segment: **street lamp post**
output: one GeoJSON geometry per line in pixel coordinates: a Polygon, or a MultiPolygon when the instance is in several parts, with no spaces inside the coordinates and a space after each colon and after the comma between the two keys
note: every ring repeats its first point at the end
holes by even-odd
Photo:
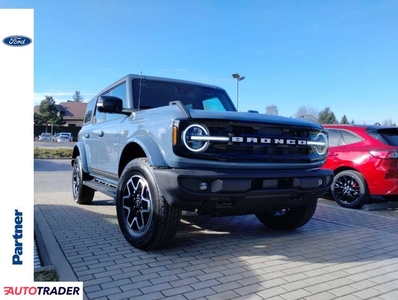
{"type": "Polygon", "coordinates": [[[241,81],[246,78],[244,76],[240,76],[238,73],[234,73],[233,75],[232,73],[232,77],[236,79],[237,83],[237,96],[236,94],[237,101],[236,99],[237,105],[237,112],[239,109],[239,81],[241,81]]]}

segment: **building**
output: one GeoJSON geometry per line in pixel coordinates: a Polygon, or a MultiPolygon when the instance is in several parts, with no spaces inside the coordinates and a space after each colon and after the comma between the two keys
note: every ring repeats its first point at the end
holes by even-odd
{"type": "Polygon", "coordinates": [[[62,102],[57,105],[58,108],[60,112],[63,116],[63,120],[65,121],[65,125],[68,124],[68,126],[77,126],[81,127],[83,124],[84,117],[87,104],[86,102],[73,102],[70,101],[66,102],[62,102]]]}
{"type": "MultiPolygon", "coordinates": [[[[62,102],[57,105],[60,115],[61,113],[66,124],[62,126],[76,126],[80,127],[83,125],[83,121],[86,108],[87,104],[86,102],[78,102],[69,101],[65,102],[62,102]]],[[[38,112],[39,105],[34,106],[34,112],[38,112]]]]}

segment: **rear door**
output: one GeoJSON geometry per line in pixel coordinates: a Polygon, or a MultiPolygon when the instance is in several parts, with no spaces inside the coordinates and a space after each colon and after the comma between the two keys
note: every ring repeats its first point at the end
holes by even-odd
{"type": "Polygon", "coordinates": [[[333,128],[325,128],[328,132],[329,136],[329,148],[327,160],[323,168],[328,169],[334,170],[342,166],[349,166],[354,167],[359,160],[364,155],[363,138],[356,134],[350,131],[343,129],[333,128]]]}

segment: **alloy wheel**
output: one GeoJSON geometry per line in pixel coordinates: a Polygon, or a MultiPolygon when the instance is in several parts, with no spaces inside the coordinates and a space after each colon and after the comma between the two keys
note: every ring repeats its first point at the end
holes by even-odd
{"type": "Polygon", "coordinates": [[[77,163],[74,164],[73,175],[73,195],[76,197],[78,195],[80,183],[79,171],[79,167],[77,163]]]}
{"type": "Polygon", "coordinates": [[[124,189],[123,194],[122,205],[123,209],[124,221],[128,230],[130,231],[131,235],[139,237],[147,232],[151,223],[153,215],[152,202],[151,192],[150,191],[147,180],[143,177],[138,175],[133,175],[128,181],[124,189]]]}
{"type": "Polygon", "coordinates": [[[334,191],[335,197],[337,197],[342,203],[347,204],[347,205],[352,204],[359,200],[361,194],[360,191],[360,185],[356,179],[351,176],[347,175],[339,177],[335,182],[334,185],[334,191]]]}

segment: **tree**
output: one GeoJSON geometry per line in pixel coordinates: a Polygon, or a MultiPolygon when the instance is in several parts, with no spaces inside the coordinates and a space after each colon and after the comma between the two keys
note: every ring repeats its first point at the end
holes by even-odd
{"type": "Polygon", "coordinates": [[[351,123],[353,126],[355,123],[355,122],[352,118],[351,123]]]}
{"type": "Polygon", "coordinates": [[[266,111],[265,113],[269,115],[278,115],[278,109],[276,105],[271,105],[266,107],[266,111]]]}
{"type": "Polygon", "coordinates": [[[34,124],[37,125],[41,125],[43,124],[43,120],[40,114],[35,112],[34,115],[34,124]]]}
{"type": "Polygon", "coordinates": [[[301,106],[296,113],[295,117],[298,118],[305,116],[313,116],[315,118],[317,117],[319,113],[317,109],[313,107],[307,106],[301,106]]]}
{"type": "Polygon", "coordinates": [[[388,126],[396,126],[393,122],[391,118],[387,118],[389,119],[384,120],[383,125],[388,126]]]}
{"type": "Polygon", "coordinates": [[[343,115],[342,120],[341,118],[340,124],[349,124],[349,122],[346,116],[347,115],[343,115]]]}
{"type": "Polygon", "coordinates": [[[72,97],[73,97],[73,101],[76,102],[83,102],[84,98],[81,96],[80,91],[75,91],[72,97]]]}
{"type": "Polygon", "coordinates": [[[59,124],[60,125],[64,123],[62,115],[60,114],[58,109],[52,96],[45,96],[45,99],[41,101],[40,105],[38,109],[38,112],[34,114],[34,121],[36,125],[37,125],[59,124]]]}
{"type": "Polygon", "coordinates": [[[319,113],[318,117],[318,121],[322,124],[338,124],[338,122],[334,114],[331,110],[330,107],[327,107],[319,113]]]}

